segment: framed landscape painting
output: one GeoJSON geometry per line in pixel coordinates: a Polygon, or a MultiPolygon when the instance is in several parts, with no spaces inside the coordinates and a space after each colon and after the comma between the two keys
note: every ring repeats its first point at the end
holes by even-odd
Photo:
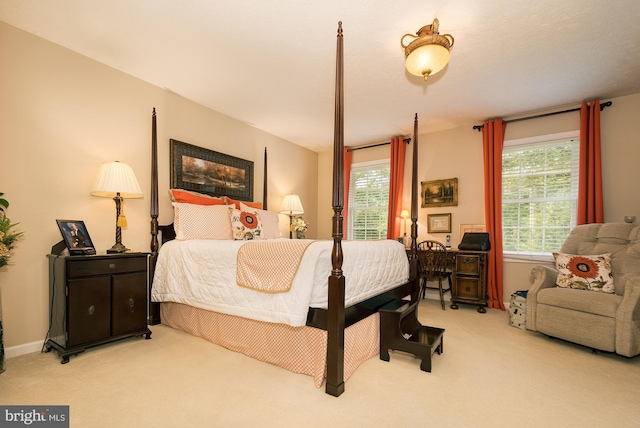
{"type": "Polygon", "coordinates": [[[190,190],[214,196],[228,196],[235,199],[253,201],[253,162],[179,141],[170,139],[170,156],[171,170],[170,174],[171,188],[190,190]]]}
{"type": "Polygon", "coordinates": [[[450,178],[452,179],[437,180],[421,182],[422,187],[421,190],[421,207],[424,208],[433,207],[456,206],[458,205],[458,178],[450,178]]]}

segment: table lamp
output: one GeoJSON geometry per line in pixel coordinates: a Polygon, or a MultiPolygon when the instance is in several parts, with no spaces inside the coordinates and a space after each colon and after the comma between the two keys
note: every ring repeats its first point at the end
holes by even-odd
{"type": "Polygon", "coordinates": [[[127,198],[143,198],[143,195],[132,168],[127,164],[116,161],[112,162],[106,162],[101,165],[92,188],[91,195],[102,197],[112,197],[116,205],[116,242],[111,248],[107,250],[107,253],[123,253],[129,251],[122,243],[121,236],[121,228],[126,226],[126,218],[123,213],[123,200],[127,198]]]}
{"type": "Polygon", "coordinates": [[[290,239],[294,238],[293,237],[293,216],[303,214],[304,210],[300,200],[299,196],[294,194],[286,195],[283,201],[280,212],[289,216],[290,220],[290,225],[289,229],[290,233],[290,239]]]}
{"type": "Polygon", "coordinates": [[[402,210],[401,213],[401,217],[403,220],[403,242],[405,246],[406,247],[407,247],[408,241],[407,242],[406,225],[406,221],[409,216],[409,211],[407,210],[402,210]]]}

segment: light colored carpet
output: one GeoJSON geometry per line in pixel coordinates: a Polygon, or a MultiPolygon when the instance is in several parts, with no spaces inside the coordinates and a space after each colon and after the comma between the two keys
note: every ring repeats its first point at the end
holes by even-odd
{"type": "Polygon", "coordinates": [[[346,391],[340,398],[335,398],[314,387],[312,378],[257,361],[164,326],[153,326],[152,341],[135,338],[90,350],[71,359],[69,364],[63,365],[54,353],[25,355],[7,360],[7,371],[0,375],[0,404],[70,405],[71,427],[319,427],[537,427],[640,427],[640,356],[632,359],[606,353],[592,354],[590,349],[508,326],[508,312],[492,310],[480,315],[474,306],[461,305],[459,310],[441,310],[438,301],[426,300],[420,304],[419,317],[424,324],[445,328],[443,355],[434,355],[432,373],[420,372],[418,359],[400,352],[392,352],[390,363],[373,358],[364,363],[346,383],[346,391]]]}

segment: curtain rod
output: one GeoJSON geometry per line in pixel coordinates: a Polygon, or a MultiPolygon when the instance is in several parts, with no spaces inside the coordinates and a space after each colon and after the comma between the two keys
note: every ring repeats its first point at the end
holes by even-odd
{"type": "MultiPolygon", "coordinates": [[[[577,111],[580,111],[581,108],[576,108],[554,112],[520,118],[509,120],[505,120],[504,123],[509,123],[527,120],[533,119],[565,113],[577,111]]],[[[612,105],[611,101],[600,104],[600,111],[604,110],[604,108],[612,105]]],[[[475,130],[481,131],[484,125],[474,125],[473,128],[475,130]]]]}
{"type": "MultiPolygon", "coordinates": [[[[392,142],[389,141],[385,142],[364,146],[351,148],[347,148],[348,153],[349,152],[364,149],[387,145],[392,144],[390,143],[392,142]]],[[[406,137],[405,136],[404,141],[408,144],[410,143],[411,139],[410,137],[406,137]]]]}

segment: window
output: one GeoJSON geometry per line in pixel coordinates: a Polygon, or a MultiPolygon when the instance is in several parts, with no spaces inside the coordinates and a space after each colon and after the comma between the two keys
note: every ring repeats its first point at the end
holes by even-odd
{"type": "Polygon", "coordinates": [[[518,259],[534,259],[542,255],[549,256],[550,252],[558,251],[571,230],[576,225],[579,161],[579,131],[550,135],[505,142],[502,158],[502,196],[503,244],[505,256],[518,259]]]}
{"type": "Polygon", "coordinates": [[[369,240],[386,239],[387,233],[387,226],[390,174],[390,165],[388,160],[362,163],[352,165],[350,177],[348,219],[348,225],[347,232],[349,240],[369,240]]]}

